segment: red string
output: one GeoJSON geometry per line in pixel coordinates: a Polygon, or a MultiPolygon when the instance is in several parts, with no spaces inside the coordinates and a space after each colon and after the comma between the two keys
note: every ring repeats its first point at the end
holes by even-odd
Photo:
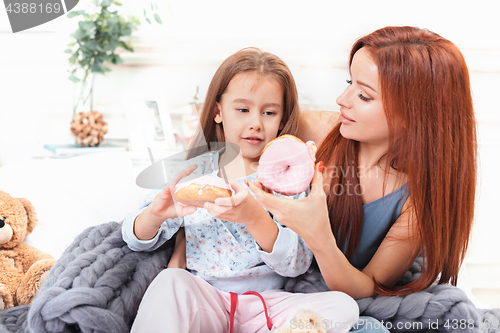
{"type": "Polygon", "coordinates": [[[254,291],[249,291],[244,293],[243,294],[243,295],[247,295],[250,294],[259,297],[262,302],[264,307],[264,311],[266,318],[268,329],[271,330],[273,326],[273,325],[269,317],[266,304],[264,298],[258,293],[254,291]]]}
{"type": "MultiPolygon", "coordinates": [[[[238,297],[237,293],[230,292],[230,298],[231,302],[230,309],[230,333],[233,333],[234,319],[236,308],[238,297]]],[[[264,298],[258,293],[254,291],[249,291],[242,294],[245,295],[254,295],[258,297],[259,297],[263,304],[264,308],[264,312],[266,317],[267,325],[268,329],[271,330],[273,326],[273,325],[270,318],[269,317],[266,304],[264,298]]]]}
{"type": "Polygon", "coordinates": [[[237,299],[238,295],[236,293],[230,292],[231,301],[230,318],[230,333],[233,333],[234,317],[237,303],[237,299]]]}

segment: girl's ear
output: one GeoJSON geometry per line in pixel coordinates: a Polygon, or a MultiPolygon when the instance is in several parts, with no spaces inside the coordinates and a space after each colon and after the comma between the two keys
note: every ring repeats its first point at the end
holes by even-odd
{"type": "Polygon", "coordinates": [[[221,108],[219,103],[217,101],[214,107],[214,121],[217,123],[222,123],[221,108]]]}
{"type": "Polygon", "coordinates": [[[284,123],[282,122],[280,122],[279,129],[277,130],[281,131],[284,127],[284,123]]]}

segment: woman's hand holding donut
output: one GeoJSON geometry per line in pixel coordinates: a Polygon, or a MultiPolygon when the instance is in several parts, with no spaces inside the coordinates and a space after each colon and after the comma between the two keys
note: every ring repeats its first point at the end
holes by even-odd
{"type": "Polygon", "coordinates": [[[323,177],[322,175],[323,163],[319,162],[316,167],[311,186],[311,192],[306,198],[295,200],[287,198],[278,197],[269,192],[258,180],[255,183],[249,182],[249,187],[256,195],[256,200],[269,211],[271,212],[278,221],[295,231],[306,243],[310,249],[314,252],[329,243],[335,243],[335,239],[331,229],[326,199],[326,195],[323,186],[323,177]]]}
{"type": "Polygon", "coordinates": [[[151,204],[140,214],[137,217],[134,224],[134,232],[137,237],[142,240],[151,239],[156,233],[161,224],[167,219],[193,214],[196,211],[197,207],[193,206],[182,206],[174,203],[173,194],[175,190],[175,185],[183,178],[191,174],[198,166],[194,164],[176,174],[172,179],[156,196],[151,204]]]}
{"type": "Polygon", "coordinates": [[[236,181],[228,181],[236,194],[231,197],[223,198],[216,198],[215,203],[205,202],[204,206],[211,215],[220,219],[236,223],[244,223],[251,234],[262,249],[267,252],[272,252],[273,247],[278,235],[278,228],[276,224],[265,210],[254,198],[245,187],[236,181]]]}

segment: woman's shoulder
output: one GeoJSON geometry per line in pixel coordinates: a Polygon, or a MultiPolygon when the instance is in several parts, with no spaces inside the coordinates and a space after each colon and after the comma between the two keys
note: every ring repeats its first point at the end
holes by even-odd
{"type": "Polygon", "coordinates": [[[310,140],[315,142],[318,147],[333,127],[338,121],[339,116],[339,112],[330,111],[308,110],[302,110],[299,114],[299,129],[297,135],[299,138],[305,142],[310,140]]]}

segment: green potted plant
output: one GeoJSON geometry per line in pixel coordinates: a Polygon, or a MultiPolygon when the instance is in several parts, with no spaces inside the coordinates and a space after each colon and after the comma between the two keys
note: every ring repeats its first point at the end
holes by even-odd
{"type": "Polygon", "coordinates": [[[78,21],[78,29],[70,35],[73,39],[65,53],[71,54],[69,61],[71,66],[69,79],[75,83],[75,94],[73,106],[73,119],[71,125],[72,134],[76,137],[77,143],[83,146],[96,146],[103,140],[103,136],[107,131],[107,125],[102,118],[101,114],[93,109],[93,91],[96,74],[104,74],[112,70],[105,65],[112,64],[119,64],[124,61],[116,51],[120,49],[133,52],[133,48],[126,39],[140,24],[139,19],[133,15],[126,17],[120,14],[114,7],[122,6],[117,0],[92,0],[94,11],[76,10],[69,13],[68,18],[82,16],[82,20],[78,21]],[[78,108],[86,109],[90,112],[77,112],[78,108]]]}

